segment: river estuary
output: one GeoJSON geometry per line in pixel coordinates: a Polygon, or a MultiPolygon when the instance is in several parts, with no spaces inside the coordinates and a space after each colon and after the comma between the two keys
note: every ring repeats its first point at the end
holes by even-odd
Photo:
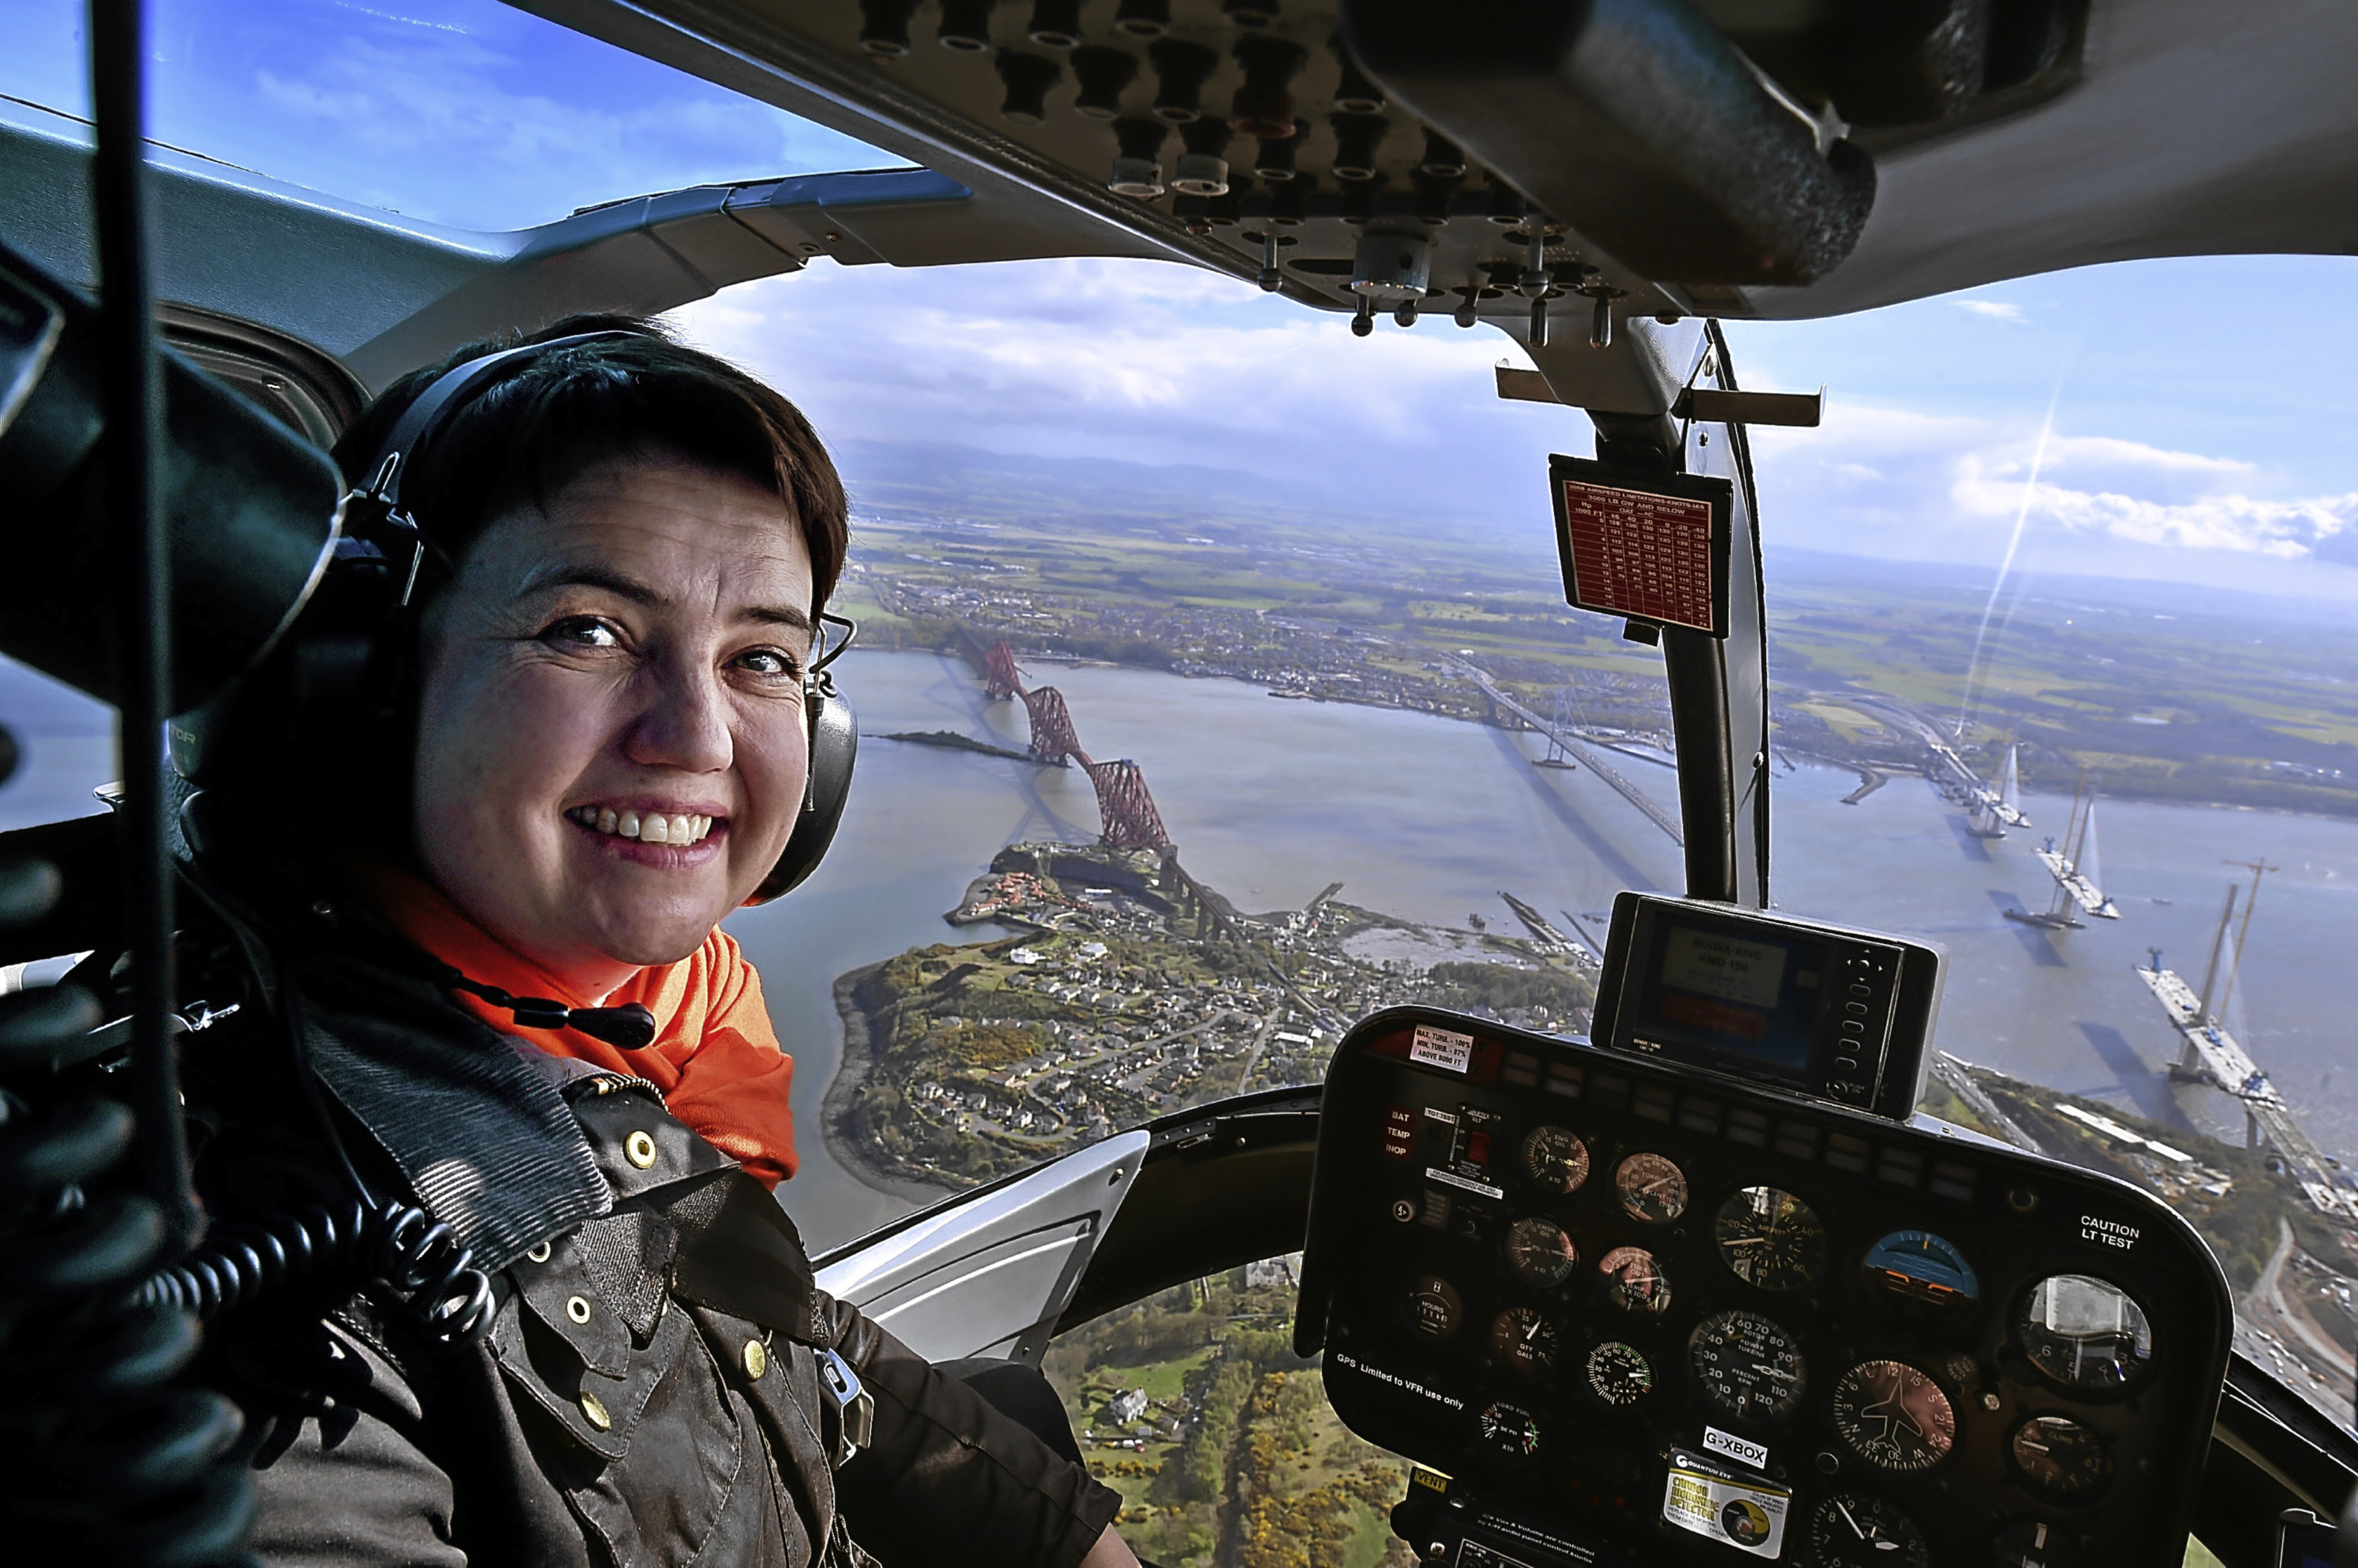
{"type": "MultiPolygon", "coordinates": [[[[2330,1152],[2358,1158],[2358,1070],[2352,1070],[2348,957],[2358,925],[2358,823],[2269,813],[2106,801],[2101,808],[2104,871],[2124,918],[2050,935],[2003,919],[2006,906],[2046,907],[2051,884],[2030,851],[2068,816],[2068,801],[2033,796],[2024,805],[2039,827],[1992,843],[1964,834],[1962,816],[1920,780],[1899,778],[1849,806],[1853,773],[1806,765],[1774,781],[1772,887],[1783,909],[1933,939],[1952,958],[1937,1036],[1943,1049],[2016,1076],[2217,1131],[2230,1128],[2222,1096],[2171,1088],[2162,1073],[2177,1039],[2133,968],[2158,946],[2164,963],[2199,981],[2234,861],[2270,860],[2229,1022],[2330,1152]]],[[[1061,687],[1093,755],[1137,759],[1187,868],[1249,912],[1299,906],[1336,881],[1348,902],[1433,925],[1465,925],[1470,913],[1513,928],[1500,889],[1590,926],[1618,887],[1675,888],[1679,855],[1659,828],[1587,773],[1532,768],[1537,740],[1411,712],[1271,698],[1259,687],[1130,669],[1040,665],[1032,678],[1061,687]]],[[[878,1192],[833,1160],[819,1135],[819,1105],[842,1053],[830,985],[837,975],[926,942],[986,940],[1003,932],[942,922],[999,847],[1024,838],[1093,838],[1095,797],[1084,773],[873,738],[888,731],[952,730],[1020,748],[1027,739],[1020,704],[987,705],[968,665],[927,653],[854,652],[838,669],[866,732],[853,798],[830,858],[803,891],[730,922],[762,971],[780,1033],[794,1053],[803,1170],[783,1193],[815,1251],[838,1244],[909,1207],[918,1195],[878,1192]]],[[[96,710],[0,670],[0,713],[26,740],[27,765],[0,794],[0,827],[82,812],[109,762],[96,710]]],[[[1617,758],[1622,773],[1674,802],[1668,769],[1617,758]]]]}

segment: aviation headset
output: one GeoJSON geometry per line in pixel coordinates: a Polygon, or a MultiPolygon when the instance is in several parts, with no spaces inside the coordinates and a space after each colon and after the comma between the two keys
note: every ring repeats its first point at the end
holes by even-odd
{"type": "MultiPolygon", "coordinates": [[[[502,350],[467,361],[440,374],[409,403],[361,471],[364,480],[341,502],[341,535],[312,609],[292,630],[281,660],[281,701],[300,751],[336,750],[351,741],[356,723],[375,727],[378,740],[408,711],[420,575],[430,555],[446,569],[453,566],[405,507],[401,487],[416,460],[474,399],[547,355],[597,341],[635,340],[642,334],[610,329],[502,350]]],[[[809,769],[797,824],[779,859],[748,902],[773,900],[800,884],[816,870],[836,834],[849,793],[859,736],[849,702],[836,691],[829,666],[850,644],[857,629],[848,619],[826,612],[804,678],[809,769]]],[[[192,782],[204,783],[255,729],[249,698],[174,725],[175,757],[192,782]]]]}

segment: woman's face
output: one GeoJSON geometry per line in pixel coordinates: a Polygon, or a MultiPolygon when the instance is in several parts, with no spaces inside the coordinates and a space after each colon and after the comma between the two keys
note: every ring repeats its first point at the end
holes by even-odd
{"type": "Polygon", "coordinates": [[[482,927],[590,996],[601,996],[639,967],[683,958],[751,894],[779,857],[797,817],[808,765],[802,678],[811,648],[812,567],[805,540],[779,498],[752,482],[678,461],[649,458],[591,469],[538,511],[519,511],[492,524],[474,544],[426,624],[415,798],[415,838],[429,877],[482,927]]]}

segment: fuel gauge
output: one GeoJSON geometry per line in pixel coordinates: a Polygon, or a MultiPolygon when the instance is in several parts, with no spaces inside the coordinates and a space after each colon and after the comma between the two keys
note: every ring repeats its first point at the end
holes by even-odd
{"type": "Polygon", "coordinates": [[[1491,1327],[1490,1346],[1493,1357],[1499,1365],[1520,1375],[1535,1379],[1544,1377],[1556,1364],[1560,1336],[1536,1308],[1516,1305],[1500,1314],[1491,1327]]]}

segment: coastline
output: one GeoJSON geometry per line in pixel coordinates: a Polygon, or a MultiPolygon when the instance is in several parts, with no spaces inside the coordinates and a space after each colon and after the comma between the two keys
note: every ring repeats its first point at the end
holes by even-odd
{"type": "Polygon", "coordinates": [[[833,982],[833,997],[843,1032],[843,1052],[824,1095],[819,1120],[821,1138],[835,1162],[863,1186],[898,1199],[925,1206],[966,1189],[914,1182],[876,1161],[858,1122],[857,1095],[875,1064],[867,1016],[855,999],[858,988],[891,960],[882,960],[838,975],[833,982]]]}

